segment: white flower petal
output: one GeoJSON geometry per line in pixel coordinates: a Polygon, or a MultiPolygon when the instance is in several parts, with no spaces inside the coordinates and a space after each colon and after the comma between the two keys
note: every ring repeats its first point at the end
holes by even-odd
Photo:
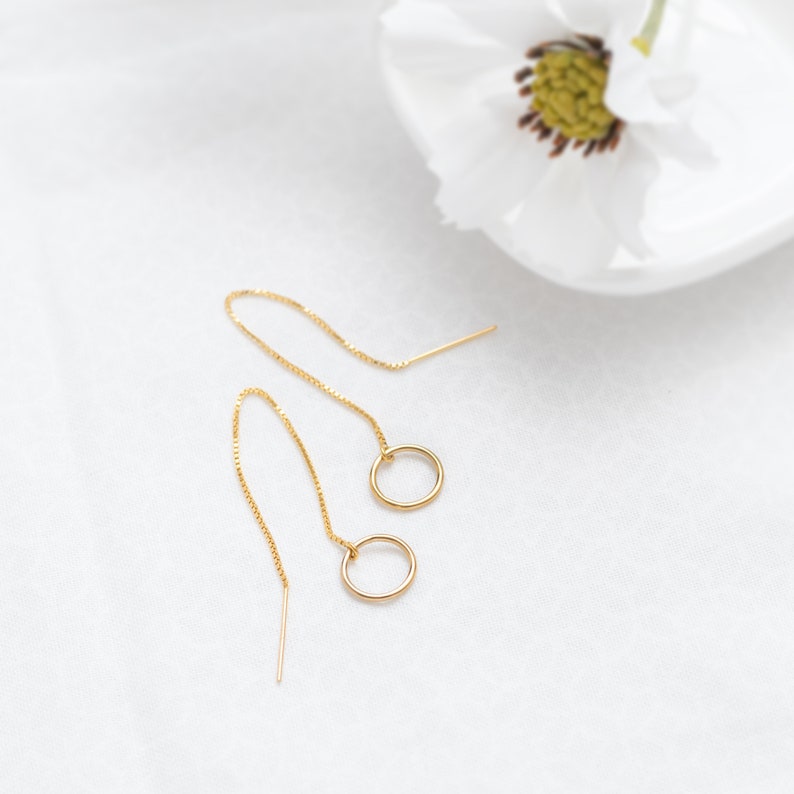
{"type": "Polygon", "coordinates": [[[631,129],[632,134],[646,146],[656,152],[659,156],[671,158],[690,168],[697,170],[704,170],[714,167],[717,161],[711,146],[693,130],[690,125],[683,123],[665,125],[650,125],[640,124],[634,125],[631,129]]]}
{"type": "Polygon", "coordinates": [[[551,0],[557,7],[561,16],[575,32],[608,38],[609,33],[618,29],[630,38],[639,34],[649,10],[650,0],[551,0]]]}
{"type": "Polygon", "coordinates": [[[614,255],[618,245],[617,237],[603,222],[594,209],[584,185],[584,163],[580,157],[568,156],[557,159],[538,190],[529,197],[513,221],[510,231],[516,248],[529,254],[541,268],[563,273],[572,281],[581,276],[606,268],[614,255]]]}
{"type": "Polygon", "coordinates": [[[647,193],[660,171],[659,162],[652,150],[631,135],[625,135],[614,152],[592,155],[586,162],[586,187],[593,205],[604,222],[627,249],[639,258],[646,258],[651,252],[641,232],[641,222],[644,215],[647,193]]]}
{"type": "Polygon", "coordinates": [[[616,115],[627,122],[662,123],[671,123],[676,121],[676,117],[657,97],[653,89],[653,73],[650,59],[643,55],[629,42],[622,39],[610,44],[613,54],[605,96],[605,104],[616,115]]]}
{"type": "Polygon", "coordinates": [[[658,75],[654,74],[651,80],[651,87],[658,100],[667,107],[679,109],[689,104],[698,86],[698,82],[693,74],[686,72],[671,74],[663,73],[658,75]]]}
{"type": "Polygon", "coordinates": [[[480,106],[431,135],[432,154],[428,166],[442,180],[436,202],[448,220],[456,223],[461,228],[478,228],[500,219],[519,205],[524,198],[534,190],[549,166],[548,147],[538,143],[528,132],[517,129],[517,120],[525,108],[515,95],[489,101],[488,106],[480,106]]]}
{"type": "Polygon", "coordinates": [[[543,0],[473,0],[447,0],[450,8],[476,30],[484,33],[514,50],[518,57],[522,57],[528,49],[546,40],[567,37],[569,32],[564,25],[547,7],[543,0]]]}
{"type": "Polygon", "coordinates": [[[501,67],[516,68],[515,52],[476,32],[442,3],[417,0],[402,0],[382,15],[383,39],[389,61],[399,70],[452,81],[466,81],[492,69],[501,67]]]}

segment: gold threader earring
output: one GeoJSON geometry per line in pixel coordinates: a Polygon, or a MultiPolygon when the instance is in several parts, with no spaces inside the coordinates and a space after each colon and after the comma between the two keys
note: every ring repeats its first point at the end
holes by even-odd
{"type": "Polygon", "coordinates": [[[411,548],[400,538],[386,534],[369,535],[355,542],[351,542],[335,534],[332,527],[323,491],[316,470],[303,442],[286,414],[269,394],[261,389],[253,387],[244,390],[237,396],[233,417],[233,454],[236,471],[241,487],[250,508],[268,544],[275,567],[283,586],[281,622],[277,669],[277,682],[282,680],[288,601],[289,583],[274,539],[253,496],[243,473],[240,452],[240,411],[245,400],[250,396],[260,397],[276,412],[298,447],[309,471],[313,481],[326,533],[329,539],[346,550],[341,567],[341,577],[348,590],[361,599],[372,602],[382,602],[398,597],[410,587],[414,580],[416,572],[416,558],[411,548]],[[403,551],[409,562],[409,571],[402,583],[393,590],[380,594],[375,594],[363,591],[354,584],[349,575],[349,564],[358,557],[361,548],[374,542],[385,542],[396,546],[403,551]]]}
{"type": "Polygon", "coordinates": [[[335,341],[358,358],[374,366],[393,371],[404,369],[410,365],[458,346],[496,330],[494,325],[400,362],[385,362],[368,355],[346,340],[314,312],[293,299],[264,290],[254,289],[233,291],[225,298],[225,307],[229,316],[242,332],[284,367],[363,417],[371,426],[376,436],[381,451],[370,468],[369,481],[371,489],[377,498],[386,505],[401,510],[412,510],[426,505],[438,496],[444,482],[444,471],[441,461],[435,453],[423,446],[412,444],[389,445],[380,426],[373,416],[351,400],[285,358],[244,325],[233,309],[234,301],[242,297],[257,297],[266,298],[296,309],[309,318],[335,341]],[[427,458],[435,466],[436,476],[434,487],[423,497],[413,501],[399,501],[384,494],[378,484],[377,476],[381,465],[385,462],[392,462],[395,455],[404,452],[417,453],[427,458]]]}

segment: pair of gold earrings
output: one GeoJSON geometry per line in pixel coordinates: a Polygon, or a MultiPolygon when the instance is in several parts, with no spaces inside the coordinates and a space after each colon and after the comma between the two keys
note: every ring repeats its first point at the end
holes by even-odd
{"type": "MultiPolygon", "coordinates": [[[[374,366],[393,371],[404,369],[412,364],[451,349],[495,330],[497,326],[492,326],[408,359],[398,362],[386,362],[368,355],[346,340],[315,313],[293,299],[264,290],[238,290],[229,294],[225,301],[226,312],[238,328],[265,352],[290,371],[357,413],[370,424],[379,445],[379,453],[369,470],[369,485],[374,494],[382,503],[399,510],[413,510],[428,504],[439,495],[444,481],[444,469],[438,456],[426,447],[415,444],[389,445],[379,424],[371,414],[339,392],[285,358],[247,327],[233,310],[234,301],[243,297],[260,297],[281,303],[300,312],[309,318],[335,341],[358,358],[374,366]],[[378,473],[382,464],[392,462],[397,455],[405,452],[421,454],[435,466],[436,479],[432,489],[422,498],[411,501],[399,501],[384,494],[378,483],[378,473]]],[[[401,538],[387,534],[372,534],[352,543],[334,533],[331,523],[324,494],[316,470],[305,445],[286,414],[269,393],[259,388],[251,387],[240,392],[235,403],[233,418],[233,455],[236,472],[247,502],[268,544],[276,570],[282,582],[283,591],[277,674],[277,682],[282,680],[289,584],[275,541],[251,492],[243,473],[240,452],[240,414],[243,403],[250,396],[259,397],[276,412],[299,449],[313,481],[326,533],[329,539],[346,549],[341,566],[342,581],[349,591],[363,600],[377,602],[393,599],[405,592],[414,581],[417,566],[414,551],[401,538]],[[382,541],[396,546],[408,557],[409,571],[402,583],[392,590],[377,594],[366,592],[357,587],[350,578],[349,566],[365,545],[382,541]]]]}

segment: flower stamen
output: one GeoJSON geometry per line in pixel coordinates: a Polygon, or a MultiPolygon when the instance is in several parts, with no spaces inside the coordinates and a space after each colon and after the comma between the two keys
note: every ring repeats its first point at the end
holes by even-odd
{"type": "Polygon", "coordinates": [[[583,156],[612,151],[618,146],[625,123],[614,115],[605,105],[604,98],[612,55],[605,47],[603,39],[578,33],[573,41],[556,40],[544,42],[529,49],[525,56],[534,63],[515,72],[515,79],[520,87],[518,93],[522,98],[533,97],[527,112],[519,118],[518,125],[537,135],[539,141],[543,141],[554,135],[550,157],[555,158],[561,156],[573,142],[572,151],[584,148],[583,156]]]}

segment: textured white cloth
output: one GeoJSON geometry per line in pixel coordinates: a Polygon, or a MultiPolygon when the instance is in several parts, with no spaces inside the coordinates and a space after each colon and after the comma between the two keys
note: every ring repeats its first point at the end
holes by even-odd
{"type": "MultiPolygon", "coordinates": [[[[0,409],[0,791],[16,794],[286,792],[518,792],[774,794],[794,787],[794,274],[791,245],[723,277],[676,293],[635,300],[602,299],[564,291],[532,277],[479,236],[441,228],[432,201],[435,184],[392,116],[380,87],[371,42],[376,8],[362,0],[333,2],[18,0],[0,10],[0,260],[4,277],[0,409]],[[496,321],[498,333],[401,373],[373,370],[342,351],[293,311],[264,302],[240,302],[240,313],[277,347],[375,413],[392,443],[417,442],[436,450],[449,479],[439,500],[422,511],[400,515],[375,503],[365,481],[378,445],[365,422],[280,368],[240,334],[223,314],[223,295],[244,286],[269,288],[305,302],[368,352],[397,360],[496,321]],[[242,451],[249,478],[279,544],[292,585],[284,683],[274,684],[281,590],[265,544],[239,490],[231,460],[231,412],[236,392],[249,384],[268,388],[285,407],[315,458],[337,532],[348,538],[389,531],[409,541],[420,559],[416,585],[404,598],[381,606],[355,601],[339,582],[340,550],[325,538],[308,474],[277,418],[260,405],[245,407],[242,451]]],[[[363,584],[382,587],[400,578],[401,558],[368,550],[355,570],[363,584]]],[[[402,463],[383,478],[393,490],[418,490],[428,472],[402,463]]]]}

